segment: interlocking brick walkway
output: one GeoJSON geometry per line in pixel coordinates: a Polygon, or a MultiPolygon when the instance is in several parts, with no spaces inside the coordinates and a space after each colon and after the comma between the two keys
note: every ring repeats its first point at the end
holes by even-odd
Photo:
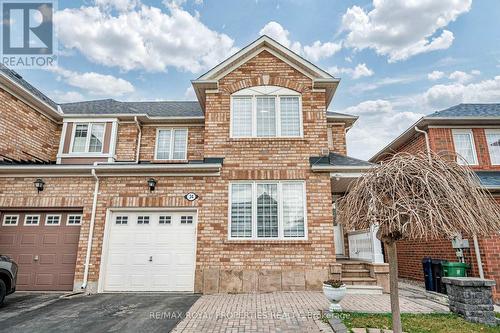
{"type": "MultiPolygon", "coordinates": [[[[276,292],[274,293],[250,294],[227,294],[205,295],[200,298],[188,312],[185,319],[175,328],[173,332],[192,332],[201,333],[226,332],[331,332],[330,327],[321,321],[320,310],[328,308],[328,303],[321,292],[276,292]]],[[[383,295],[347,295],[341,303],[345,311],[370,312],[390,312],[390,301],[388,293],[383,295]]],[[[448,307],[425,299],[416,299],[400,296],[401,312],[423,313],[440,312],[448,312],[448,307]]]]}
{"type": "Polygon", "coordinates": [[[213,332],[312,332],[331,332],[331,328],[320,320],[320,310],[328,308],[328,303],[321,292],[278,292],[274,293],[250,294],[229,294],[203,295],[192,307],[184,320],[172,332],[194,332],[198,333],[213,332]]]}

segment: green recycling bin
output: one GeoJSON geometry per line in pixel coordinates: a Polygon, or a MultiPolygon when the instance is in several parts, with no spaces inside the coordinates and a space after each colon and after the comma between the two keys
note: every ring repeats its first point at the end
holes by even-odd
{"type": "Polygon", "coordinates": [[[466,277],[466,270],[468,269],[469,265],[464,263],[458,262],[447,262],[442,264],[443,268],[443,275],[446,277],[466,277]]]}

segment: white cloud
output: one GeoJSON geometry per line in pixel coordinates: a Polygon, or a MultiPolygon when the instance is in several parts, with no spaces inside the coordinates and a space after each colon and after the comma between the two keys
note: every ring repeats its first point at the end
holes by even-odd
{"type": "Polygon", "coordinates": [[[468,73],[461,71],[455,71],[451,73],[448,77],[450,80],[453,80],[459,83],[465,83],[469,82],[473,80],[474,76],[480,75],[480,71],[476,70],[473,70],[469,73],[468,73]]]}
{"type": "Polygon", "coordinates": [[[485,103],[498,102],[500,99],[500,76],[497,76],[492,79],[484,80],[479,82],[466,84],[462,83],[457,83],[446,85],[435,85],[428,89],[422,96],[424,101],[430,108],[439,109],[449,107],[461,103],[485,103]]]}
{"type": "Polygon", "coordinates": [[[415,112],[401,111],[396,110],[394,105],[391,101],[385,100],[368,100],[340,111],[339,112],[357,115],[361,115],[353,128],[348,133],[348,154],[363,159],[368,159],[386,145],[398,135],[416,121],[424,115],[415,112]]]}
{"type": "Polygon", "coordinates": [[[443,78],[445,73],[441,71],[436,71],[436,70],[432,72],[428,74],[427,73],[427,78],[432,81],[435,81],[440,79],[443,78]]]}
{"type": "Polygon", "coordinates": [[[102,8],[102,9],[109,10],[115,9],[119,11],[126,11],[131,10],[138,6],[141,2],[138,0],[93,0],[95,1],[95,5],[102,8]]]}
{"type": "Polygon", "coordinates": [[[62,103],[79,102],[84,100],[85,99],[83,95],[78,92],[72,91],[63,92],[58,90],[55,90],[51,95],[52,99],[58,103],[62,103]]]}
{"type": "Polygon", "coordinates": [[[357,79],[363,77],[368,77],[373,75],[374,71],[368,68],[365,63],[361,63],[363,64],[359,64],[354,68],[344,68],[335,66],[331,67],[328,71],[333,75],[336,76],[340,74],[346,74],[350,76],[354,79],[357,79]]]}
{"type": "Polygon", "coordinates": [[[380,55],[387,55],[389,62],[404,60],[417,54],[443,49],[450,47],[454,38],[453,33],[443,29],[460,15],[469,11],[471,7],[472,0],[422,0],[418,1],[396,0],[391,1],[381,0],[373,0],[373,10],[368,11],[358,6],[349,7],[342,19],[342,28],[348,32],[345,44],[356,49],[372,48],[380,55]]]}
{"type": "Polygon", "coordinates": [[[187,100],[197,100],[197,97],[195,92],[192,86],[188,86],[190,87],[186,88],[184,95],[184,99],[187,100]]]}
{"type": "Polygon", "coordinates": [[[89,93],[89,94],[97,96],[114,97],[120,96],[134,92],[135,88],[130,82],[121,78],[117,78],[111,75],[106,75],[93,72],[80,73],[64,69],[60,67],[55,67],[50,70],[54,72],[64,81],[71,86],[79,88],[89,93]]]}
{"type": "Polygon", "coordinates": [[[308,46],[304,46],[304,53],[306,57],[312,61],[317,61],[323,58],[327,58],[333,55],[341,49],[341,43],[337,43],[329,42],[322,43],[319,41],[315,41],[312,45],[308,46]]]}
{"type": "Polygon", "coordinates": [[[291,34],[280,24],[274,21],[270,21],[259,31],[260,35],[266,35],[274,39],[286,47],[312,61],[317,61],[323,58],[327,58],[333,55],[341,49],[342,47],[341,43],[326,42],[316,41],[312,44],[307,46],[302,46],[300,42],[296,41],[292,41],[289,36],[291,34]]]}
{"type": "Polygon", "coordinates": [[[169,66],[192,72],[199,72],[216,64],[236,51],[233,39],[226,35],[210,29],[202,23],[198,15],[192,15],[175,4],[171,4],[167,7],[168,13],[163,11],[159,8],[140,4],[136,6],[128,5],[135,1],[99,0],[102,4],[98,6],[81,7],[75,9],[67,8],[56,13],[55,19],[59,41],[67,48],[78,50],[90,60],[96,63],[108,66],[116,66],[125,71],[137,69],[144,69],[148,71],[165,71],[169,66]],[[111,2],[114,7],[118,6],[123,10],[116,13],[105,9],[111,2]]]}

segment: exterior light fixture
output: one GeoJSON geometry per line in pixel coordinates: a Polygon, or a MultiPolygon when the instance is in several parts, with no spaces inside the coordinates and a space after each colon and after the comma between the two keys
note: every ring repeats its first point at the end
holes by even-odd
{"type": "Polygon", "coordinates": [[[157,182],[154,178],[150,178],[148,181],[148,185],[151,192],[154,191],[156,186],[157,182]]]}
{"type": "Polygon", "coordinates": [[[43,191],[45,183],[44,182],[41,178],[39,178],[35,180],[34,185],[37,190],[38,193],[42,191],[43,191]]]}

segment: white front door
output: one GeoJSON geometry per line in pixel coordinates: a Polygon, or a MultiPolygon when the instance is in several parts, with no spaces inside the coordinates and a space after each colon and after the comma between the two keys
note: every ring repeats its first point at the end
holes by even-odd
{"type": "Polygon", "coordinates": [[[125,211],[111,213],[107,228],[107,240],[103,250],[103,291],[194,291],[195,254],[196,242],[196,213],[192,212],[172,211],[133,211],[135,212],[125,211]]]}
{"type": "Polygon", "coordinates": [[[343,229],[341,224],[336,224],[338,225],[334,225],[334,237],[335,251],[336,255],[344,255],[344,242],[343,229]]]}

